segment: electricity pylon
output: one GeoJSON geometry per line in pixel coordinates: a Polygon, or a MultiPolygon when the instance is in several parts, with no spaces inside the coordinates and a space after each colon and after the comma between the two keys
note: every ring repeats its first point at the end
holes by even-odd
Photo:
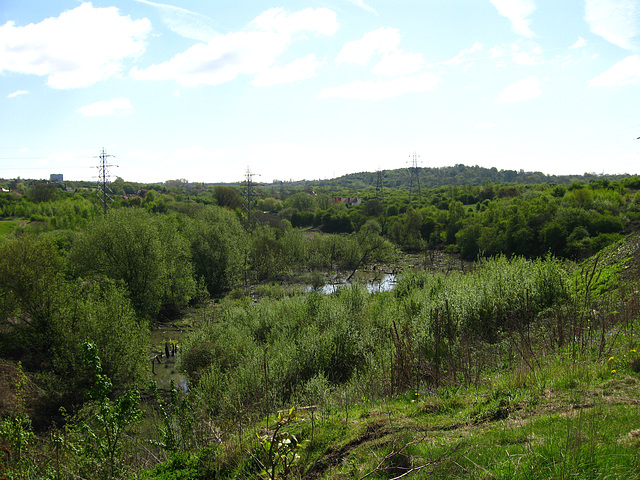
{"type": "Polygon", "coordinates": [[[421,202],[421,192],[419,176],[419,172],[418,161],[419,155],[414,151],[411,157],[411,165],[409,168],[410,176],[409,199],[410,203],[411,201],[414,190],[414,183],[418,191],[417,192],[419,201],[421,202]]]}
{"type": "Polygon", "coordinates": [[[245,177],[246,198],[247,202],[248,220],[248,224],[250,228],[252,224],[251,209],[252,201],[255,196],[253,189],[254,184],[253,180],[253,176],[259,175],[261,174],[256,174],[251,172],[250,168],[247,166],[245,177]]]}
{"type": "Polygon", "coordinates": [[[117,165],[107,164],[107,157],[114,157],[114,155],[107,154],[103,146],[101,153],[99,156],[100,162],[98,166],[98,180],[99,186],[101,193],[102,201],[104,212],[106,213],[108,206],[108,200],[112,200],[114,199],[108,194],[113,193],[108,186],[108,181],[110,177],[108,172],[108,168],[113,167],[117,167],[117,165]]]}
{"type": "Polygon", "coordinates": [[[382,172],[379,168],[376,173],[376,196],[379,200],[383,200],[384,196],[383,187],[383,179],[382,172]]]}

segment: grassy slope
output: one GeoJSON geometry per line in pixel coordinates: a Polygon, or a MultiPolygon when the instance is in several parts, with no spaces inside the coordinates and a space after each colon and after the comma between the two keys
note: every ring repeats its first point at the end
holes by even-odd
{"type": "MultiPolygon", "coordinates": [[[[637,374],[621,372],[621,367],[612,375],[609,363],[574,362],[565,358],[553,358],[535,373],[521,369],[511,373],[498,375],[481,387],[455,391],[443,390],[436,395],[410,393],[403,397],[379,403],[359,399],[359,404],[321,406],[314,412],[303,410],[280,431],[294,434],[303,444],[293,470],[287,477],[278,468],[277,478],[301,478],[308,479],[397,478],[404,474],[409,478],[493,478],[516,479],[581,478],[638,478],[640,474],[640,381],[637,374]]],[[[275,425],[273,417],[268,428],[263,424],[239,443],[201,452],[192,463],[193,468],[177,474],[175,467],[158,469],[152,478],[259,478],[258,458],[267,463],[255,434],[271,436],[275,425]]]]}
{"type": "MultiPolygon", "coordinates": [[[[277,478],[503,478],[507,479],[588,478],[640,478],[640,378],[636,350],[640,351],[637,318],[630,323],[610,329],[605,350],[595,348],[581,353],[569,348],[552,354],[514,363],[504,370],[486,373],[477,386],[462,388],[445,388],[435,392],[414,392],[383,402],[364,399],[334,399],[312,410],[300,408],[295,419],[283,426],[280,431],[293,434],[302,442],[290,472],[282,471],[283,461],[275,462],[277,478]]],[[[273,438],[275,419],[250,428],[242,440],[203,450],[186,462],[190,466],[175,476],[184,459],[159,467],[148,478],[261,478],[259,462],[268,467],[270,462],[262,447],[273,438]]],[[[582,272],[587,275],[594,264],[604,271],[626,259],[622,273],[626,286],[635,288],[640,270],[640,239],[632,235],[624,242],[585,263],[582,272]]],[[[612,285],[605,277],[603,289],[612,285]]]]}
{"type": "MultiPolygon", "coordinates": [[[[499,377],[483,388],[454,392],[443,392],[439,395],[411,395],[379,405],[365,402],[346,410],[338,409],[315,418],[314,433],[311,432],[311,414],[303,413],[288,428],[307,443],[299,453],[298,469],[290,478],[362,478],[378,469],[370,478],[394,478],[414,469],[411,478],[636,478],[640,473],[640,459],[636,456],[640,441],[640,383],[636,377],[623,374],[613,378],[602,367],[566,362],[548,366],[539,371],[553,378],[541,383],[523,372],[499,377]]],[[[226,473],[231,477],[252,478],[255,462],[228,458],[226,473]]]]}

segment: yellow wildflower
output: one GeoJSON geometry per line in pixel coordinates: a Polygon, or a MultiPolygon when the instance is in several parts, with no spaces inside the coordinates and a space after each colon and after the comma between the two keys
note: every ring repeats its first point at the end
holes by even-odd
{"type": "Polygon", "coordinates": [[[611,361],[615,359],[615,358],[616,357],[613,356],[609,357],[608,361],[610,362],[611,361]]]}
{"type": "Polygon", "coordinates": [[[611,372],[611,374],[615,374],[616,372],[616,371],[614,368],[611,372]]]}

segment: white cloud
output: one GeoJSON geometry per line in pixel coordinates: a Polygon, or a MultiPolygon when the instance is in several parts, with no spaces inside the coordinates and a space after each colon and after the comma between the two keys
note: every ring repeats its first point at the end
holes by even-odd
{"type": "Polygon", "coordinates": [[[493,47],[489,49],[490,58],[495,59],[505,56],[505,46],[503,45],[499,45],[493,47]]]}
{"type": "Polygon", "coordinates": [[[521,65],[539,65],[544,63],[542,58],[543,50],[539,45],[533,42],[519,40],[511,46],[512,59],[515,63],[521,65]]]}
{"type": "Polygon", "coordinates": [[[49,87],[61,89],[85,87],[120,73],[125,59],[138,56],[146,50],[144,41],[152,26],[147,19],[133,20],[128,16],[122,16],[116,7],[95,8],[89,3],[84,3],[74,9],[64,12],[58,17],[48,18],[39,23],[16,27],[14,22],[9,22],[0,27],[0,73],[6,71],[43,76],[47,76],[49,87]]]}
{"type": "Polygon", "coordinates": [[[318,68],[324,63],[317,60],[314,53],[293,61],[283,67],[275,66],[261,72],[257,75],[251,83],[256,86],[270,86],[276,84],[289,83],[314,77],[318,68]]]}
{"type": "Polygon", "coordinates": [[[634,55],[626,58],[619,62],[603,73],[593,79],[589,82],[589,86],[595,87],[604,86],[622,86],[640,83],[640,55],[634,55]]]}
{"type": "Polygon", "coordinates": [[[85,116],[104,116],[117,114],[124,115],[130,114],[133,108],[128,98],[117,98],[107,101],[101,101],[78,108],[78,112],[85,116]]]}
{"type": "Polygon", "coordinates": [[[378,75],[391,76],[409,75],[418,71],[424,66],[425,62],[421,53],[414,53],[404,52],[400,47],[401,38],[398,29],[388,27],[384,27],[364,34],[360,39],[345,43],[336,58],[336,63],[347,63],[364,66],[370,63],[372,57],[376,56],[378,60],[370,71],[378,75]]]}
{"type": "Polygon", "coordinates": [[[171,31],[185,38],[206,42],[212,39],[217,34],[211,25],[212,20],[201,14],[179,7],[171,5],[158,3],[147,0],[136,0],[137,2],[152,6],[160,10],[162,20],[171,31]]]}
{"type": "Polygon", "coordinates": [[[519,65],[523,65],[527,66],[534,65],[540,65],[544,63],[543,56],[543,50],[538,44],[532,41],[520,39],[510,45],[504,44],[495,46],[489,49],[489,58],[495,60],[499,66],[503,67],[505,64],[504,58],[510,57],[513,62],[519,65]]]}
{"type": "Polygon", "coordinates": [[[531,37],[534,35],[529,26],[530,20],[528,17],[535,11],[536,6],[533,0],[490,0],[501,15],[507,18],[511,21],[513,31],[517,34],[526,37],[531,37]]]}
{"type": "Polygon", "coordinates": [[[256,74],[270,67],[274,62],[277,56],[285,50],[287,39],[274,33],[258,32],[241,32],[218,36],[207,44],[200,43],[191,47],[184,52],[176,55],[168,61],[141,70],[135,67],[131,71],[132,77],[144,80],[176,80],[184,86],[194,86],[202,84],[215,85],[231,81],[241,74],[256,74]]]}
{"type": "Polygon", "coordinates": [[[637,49],[640,45],[640,5],[637,0],[586,0],[585,9],[585,20],[589,25],[592,32],[600,36],[609,42],[618,46],[624,49],[637,49]]]}
{"type": "Polygon", "coordinates": [[[23,95],[30,93],[26,90],[19,90],[17,91],[16,91],[7,95],[7,98],[13,98],[23,95]]]}
{"type": "Polygon", "coordinates": [[[578,37],[578,40],[569,48],[574,49],[585,47],[587,43],[585,39],[582,37],[578,37]]]}
{"type": "Polygon", "coordinates": [[[387,54],[398,51],[400,42],[400,35],[397,29],[388,27],[384,27],[377,30],[366,33],[361,39],[347,42],[343,46],[336,58],[336,63],[349,63],[364,66],[368,64],[372,56],[377,53],[387,54]]]}
{"type": "Polygon", "coordinates": [[[372,68],[371,72],[380,75],[391,76],[408,75],[416,72],[424,66],[425,62],[421,53],[412,53],[394,52],[389,54],[384,55],[380,61],[372,68]]]}
{"type": "Polygon", "coordinates": [[[443,63],[450,65],[456,66],[469,61],[475,60],[477,58],[473,58],[472,54],[483,50],[483,46],[480,42],[475,42],[470,48],[464,49],[459,52],[455,57],[448,61],[443,63]]]}
{"type": "MultiPolygon", "coordinates": [[[[330,35],[336,31],[337,25],[335,13],[325,8],[313,9],[309,8],[293,14],[287,14],[281,9],[272,9],[263,13],[251,23],[253,30],[242,32],[234,32],[224,35],[218,35],[208,43],[201,43],[194,45],[182,53],[176,55],[168,61],[143,69],[133,68],[130,74],[136,78],[147,80],[165,80],[174,79],[184,86],[193,86],[201,84],[216,85],[230,81],[242,74],[257,75],[273,67],[277,57],[284,52],[292,39],[292,35],[299,31],[310,31],[330,35]]],[[[295,68],[291,67],[289,72],[293,72],[295,68]]]]}
{"type": "Polygon", "coordinates": [[[377,14],[376,10],[367,4],[366,4],[364,0],[346,0],[353,4],[361,8],[366,11],[370,12],[371,13],[377,14]]]}
{"type": "Polygon", "coordinates": [[[340,98],[370,100],[377,100],[396,97],[408,93],[419,93],[434,90],[442,79],[432,73],[427,72],[422,74],[409,77],[404,76],[395,78],[389,80],[367,81],[357,81],[337,87],[331,87],[323,89],[319,94],[319,98],[340,98]]]}
{"type": "Polygon", "coordinates": [[[313,9],[309,7],[301,11],[290,14],[286,13],[282,8],[273,8],[265,11],[250,23],[259,30],[275,32],[287,36],[300,31],[311,31],[327,35],[332,35],[337,31],[338,25],[336,15],[334,11],[324,8],[313,9]]]}
{"type": "Polygon", "coordinates": [[[507,87],[500,92],[495,100],[495,103],[510,103],[521,102],[541,96],[540,80],[536,77],[532,76],[516,82],[507,87]]]}

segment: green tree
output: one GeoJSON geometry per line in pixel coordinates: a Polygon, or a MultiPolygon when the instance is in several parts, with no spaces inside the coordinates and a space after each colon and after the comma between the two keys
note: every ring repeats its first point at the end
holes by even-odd
{"type": "Polygon", "coordinates": [[[381,216],[384,212],[384,204],[378,199],[373,199],[368,201],[364,204],[363,211],[366,216],[381,216]]]}
{"type": "Polygon", "coordinates": [[[241,207],[243,203],[243,198],[234,188],[225,186],[215,186],[213,190],[213,196],[219,206],[223,207],[227,207],[231,209],[235,209],[241,207]]]}
{"type": "Polygon", "coordinates": [[[50,184],[47,182],[40,181],[32,184],[29,188],[27,192],[27,196],[31,201],[36,202],[45,202],[54,200],[57,196],[58,192],[54,184],[50,184]]]}
{"type": "Polygon", "coordinates": [[[31,364],[43,361],[50,349],[53,341],[52,326],[61,309],[66,305],[68,298],[63,275],[63,263],[55,243],[32,236],[22,236],[6,242],[0,247],[0,320],[4,333],[0,338],[0,353],[12,352],[25,356],[31,364]]]}
{"type": "Polygon", "coordinates": [[[164,286],[162,301],[162,312],[167,315],[172,316],[177,314],[188,305],[191,299],[196,295],[197,285],[194,266],[192,262],[189,242],[181,232],[178,218],[171,216],[158,218],[158,236],[163,247],[164,268],[167,280],[164,286]]]}
{"type": "Polygon", "coordinates": [[[302,192],[298,192],[286,198],[284,202],[285,207],[290,207],[295,209],[298,211],[314,211],[316,204],[315,197],[310,194],[302,192]]]}
{"type": "Polygon", "coordinates": [[[462,203],[458,201],[453,201],[449,204],[447,224],[445,230],[445,241],[447,244],[451,244],[455,243],[455,236],[459,229],[461,228],[465,215],[464,207],[462,203]]]}
{"type": "MultiPolygon", "coordinates": [[[[71,265],[77,275],[84,276],[100,274],[112,279],[124,282],[128,290],[132,303],[138,314],[144,317],[155,317],[160,312],[175,279],[169,276],[176,271],[169,268],[173,261],[171,254],[182,251],[177,237],[166,235],[162,237],[162,230],[157,217],[141,209],[110,210],[104,217],[96,219],[76,240],[70,253],[71,265]]],[[[183,289],[188,292],[188,286],[183,289]]]]}
{"type": "Polygon", "coordinates": [[[125,289],[112,280],[106,279],[81,280],[70,288],[69,308],[57,318],[51,329],[55,341],[51,349],[51,359],[56,372],[69,395],[69,403],[82,402],[84,393],[92,384],[92,378],[82,359],[82,343],[88,341],[98,346],[102,354],[102,365],[104,372],[112,381],[117,391],[122,391],[143,380],[149,368],[147,359],[149,330],[147,326],[139,323],[125,289]]]}
{"type": "Polygon", "coordinates": [[[409,208],[405,214],[405,228],[403,245],[411,249],[418,250],[422,249],[424,247],[424,243],[421,231],[423,220],[421,213],[413,208],[409,208]]]}
{"type": "Polygon", "coordinates": [[[82,448],[89,459],[94,462],[97,470],[91,473],[106,479],[121,478],[122,458],[127,430],[141,418],[142,412],[138,407],[140,400],[140,393],[136,390],[129,390],[114,400],[109,397],[113,386],[111,380],[103,371],[101,359],[98,355],[98,348],[89,342],[82,344],[84,361],[91,371],[93,378],[93,385],[88,393],[88,398],[94,403],[85,408],[93,413],[89,422],[82,422],[79,426],[86,439],[82,443],[82,448]]]}
{"type": "Polygon", "coordinates": [[[232,213],[222,208],[214,206],[207,206],[192,217],[185,219],[184,233],[190,245],[196,276],[203,279],[208,290],[211,295],[216,295],[228,290],[237,285],[240,281],[244,272],[246,255],[248,244],[247,235],[237,217],[232,213]]]}
{"type": "Polygon", "coordinates": [[[478,222],[471,222],[456,233],[457,244],[460,248],[460,255],[464,258],[470,260],[475,260],[480,252],[480,248],[477,241],[481,238],[482,228],[478,222]]]}
{"type": "Polygon", "coordinates": [[[249,256],[250,260],[251,272],[259,282],[269,279],[277,279],[282,278],[290,273],[290,258],[284,247],[283,242],[276,236],[276,230],[264,225],[255,228],[251,234],[251,243],[249,256]]]}
{"type": "Polygon", "coordinates": [[[283,207],[283,203],[279,200],[272,197],[269,197],[265,199],[259,199],[257,205],[260,210],[276,213],[280,211],[283,207]]]}

